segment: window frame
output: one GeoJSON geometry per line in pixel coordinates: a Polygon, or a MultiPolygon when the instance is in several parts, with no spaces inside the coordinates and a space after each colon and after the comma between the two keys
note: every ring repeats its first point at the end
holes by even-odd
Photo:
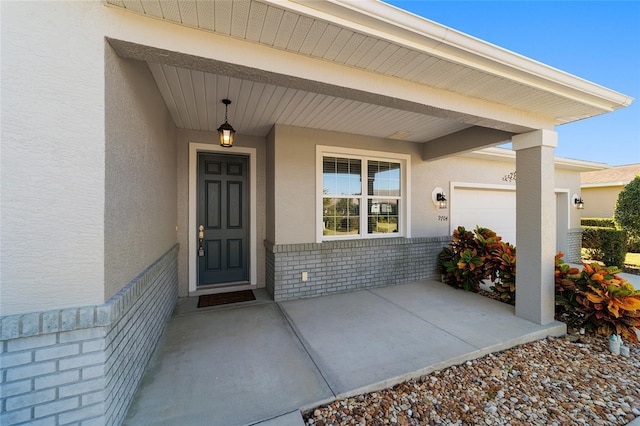
{"type": "MultiPolygon", "coordinates": [[[[331,241],[388,238],[396,238],[400,237],[407,238],[411,236],[410,216],[411,202],[411,187],[410,183],[411,169],[411,156],[406,154],[320,145],[316,145],[316,242],[331,241]],[[357,159],[361,160],[361,182],[363,189],[361,196],[350,196],[360,200],[360,233],[353,235],[331,236],[323,235],[323,163],[324,157],[333,157],[357,159]],[[382,198],[378,196],[369,196],[366,190],[367,186],[368,173],[367,169],[368,161],[392,162],[400,164],[400,195],[399,199],[398,232],[388,233],[369,233],[367,228],[368,204],[369,199],[382,198]]],[[[383,198],[397,198],[395,197],[381,197],[383,198]]]]}

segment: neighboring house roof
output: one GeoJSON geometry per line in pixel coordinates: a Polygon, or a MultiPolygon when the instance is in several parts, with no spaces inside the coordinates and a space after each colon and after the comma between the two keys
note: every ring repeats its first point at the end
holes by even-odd
{"type": "Polygon", "coordinates": [[[609,112],[630,105],[632,98],[379,1],[256,0],[237,2],[198,0],[190,2],[124,2],[120,0],[104,0],[114,10],[131,12],[210,33],[210,55],[221,54],[222,60],[204,60],[196,55],[165,51],[154,44],[143,46],[109,38],[110,43],[120,56],[147,61],[177,128],[214,131],[217,125],[221,98],[226,97],[242,100],[232,104],[229,112],[234,126],[243,134],[265,136],[274,123],[352,133],[417,142],[426,142],[476,126],[502,131],[511,135],[570,122],[609,112]],[[256,108],[245,108],[249,99],[256,108]],[[207,87],[194,93],[193,88],[207,87]]]}
{"type": "MultiPolygon", "coordinates": [[[[561,157],[560,157],[555,156],[555,168],[583,172],[581,175],[592,173],[597,173],[602,170],[609,167],[607,164],[561,157]]],[[[492,161],[506,161],[515,163],[516,157],[516,152],[511,149],[499,147],[491,147],[458,155],[461,157],[484,159],[492,161]]]]}
{"type": "Polygon", "coordinates": [[[611,167],[604,170],[585,172],[581,173],[581,187],[585,188],[592,187],[615,186],[623,186],[627,184],[638,175],[640,175],[640,164],[629,164],[631,165],[626,165],[611,167]]]}

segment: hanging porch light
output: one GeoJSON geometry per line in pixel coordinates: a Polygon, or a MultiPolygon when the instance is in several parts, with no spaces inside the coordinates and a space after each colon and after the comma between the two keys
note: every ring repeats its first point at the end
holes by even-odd
{"type": "Polygon", "coordinates": [[[221,101],[225,106],[225,122],[217,129],[219,136],[220,146],[228,148],[232,147],[234,138],[235,131],[232,126],[228,122],[228,106],[232,102],[228,99],[224,99],[221,101]]]}

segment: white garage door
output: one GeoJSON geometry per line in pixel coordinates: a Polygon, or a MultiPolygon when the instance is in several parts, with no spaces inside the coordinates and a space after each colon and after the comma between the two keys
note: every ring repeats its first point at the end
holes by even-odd
{"type": "Polygon", "coordinates": [[[450,224],[452,228],[451,232],[460,225],[472,231],[477,226],[488,228],[496,232],[506,242],[516,245],[516,196],[515,189],[491,189],[475,188],[455,187],[451,199],[451,219],[450,224]]]}

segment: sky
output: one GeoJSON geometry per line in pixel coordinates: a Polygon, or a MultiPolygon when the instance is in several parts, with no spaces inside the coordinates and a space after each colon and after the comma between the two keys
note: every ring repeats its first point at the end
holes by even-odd
{"type": "Polygon", "coordinates": [[[640,163],[640,1],[418,1],[384,0],[385,2],[485,41],[634,98],[631,106],[606,114],[556,127],[559,141],[555,156],[618,165],[640,163]]]}

